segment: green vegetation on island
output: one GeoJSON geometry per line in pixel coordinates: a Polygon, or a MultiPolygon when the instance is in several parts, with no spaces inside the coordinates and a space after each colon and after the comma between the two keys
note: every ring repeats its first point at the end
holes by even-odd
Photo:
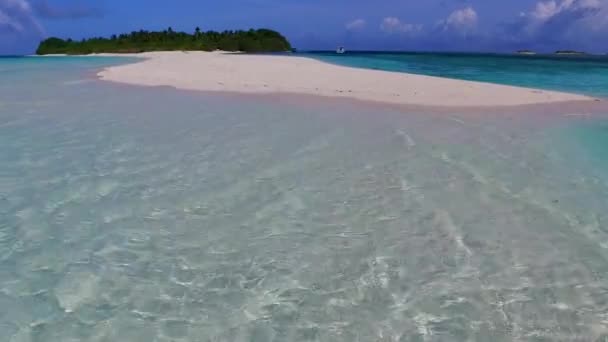
{"type": "Polygon", "coordinates": [[[535,52],[531,50],[520,50],[516,51],[517,54],[524,55],[536,55],[536,52],[535,52]]]}
{"type": "Polygon", "coordinates": [[[584,52],[572,50],[559,50],[554,53],[557,55],[585,55],[586,53],[584,52]]]}
{"type": "Polygon", "coordinates": [[[292,47],[287,39],[278,32],[267,29],[257,29],[218,32],[214,31],[203,32],[197,27],[193,34],[175,31],[171,28],[158,32],[141,30],[132,32],[128,34],[113,35],[109,38],[98,37],[76,41],[71,39],[49,38],[41,42],[36,52],[38,55],[53,54],[71,54],[112,53],[136,53],[150,51],[173,51],[177,50],[192,51],[212,51],[217,50],[251,52],[274,52],[291,51],[292,47]]]}

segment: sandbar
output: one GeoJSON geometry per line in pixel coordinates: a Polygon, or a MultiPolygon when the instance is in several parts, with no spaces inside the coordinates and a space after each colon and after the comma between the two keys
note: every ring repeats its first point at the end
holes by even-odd
{"type": "Polygon", "coordinates": [[[257,55],[219,52],[152,52],[122,56],[133,56],[143,58],[138,62],[105,68],[97,74],[103,80],[143,86],[170,86],[180,89],[213,92],[230,92],[252,94],[299,94],[346,98],[392,104],[407,105],[459,107],[483,107],[514,106],[579,101],[599,101],[591,97],[569,93],[421,75],[341,66],[306,57],[279,55],[257,55]]]}

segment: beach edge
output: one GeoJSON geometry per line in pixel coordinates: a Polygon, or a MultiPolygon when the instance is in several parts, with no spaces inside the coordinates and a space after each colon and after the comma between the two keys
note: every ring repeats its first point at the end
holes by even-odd
{"type": "Polygon", "coordinates": [[[167,86],[182,90],[199,91],[210,93],[230,93],[250,95],[301,95],[348,99],[396,106],[415,106],[441,108],[470,108],[511,107],[542,104],[604,102],[598,98],[571,93],[490,83],[461,80],[431,76],[342,66],[300,56],[252,55],[221,52],[184,52],[158,52],[131,54],[96,54],[91,56],[126,57],[137,57],[136,62],[103,68],[96,73],[100,80],[140,86],[167,86]]]}

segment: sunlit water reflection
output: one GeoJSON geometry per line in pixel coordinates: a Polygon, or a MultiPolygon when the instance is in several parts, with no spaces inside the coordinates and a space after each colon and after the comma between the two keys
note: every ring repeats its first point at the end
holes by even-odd
{"type": "Polygon", "coordinates": [[[250,98],[184,93],[167,89],[126,87],[90,80],[84,71],[105,61],[79,61],[81,69],[57,66],[36,72],[37,83],[26,82],[31,69],[0,80],[0,313],[0,341],[310,341],[592,340],[608,336],[608,174],[589,145],[605,143],[602,117],[587,119],[540,115],[489,115],[401,113],[395,110],[330,102],[297,106],[250,98]],[[590,129],[599,141],[581,139],[590,129]]]}

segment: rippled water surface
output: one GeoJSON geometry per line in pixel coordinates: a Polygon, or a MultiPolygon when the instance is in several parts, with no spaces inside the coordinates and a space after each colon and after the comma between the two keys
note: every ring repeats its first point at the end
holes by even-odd
{"type": "Polygon", "coordinates": [[[607,122],[602,116],[438,114],[410,113],[327,101],[295,105],[295,101],[184,93],[169,89],[128,87],[92,80],[92,69],[120,61],[108,59],[78,59],[67,62],[52,60],[0,63],[0,336],[0,341],[422,341],[602,340],[608,338],[608,211],[607,122]]]}

